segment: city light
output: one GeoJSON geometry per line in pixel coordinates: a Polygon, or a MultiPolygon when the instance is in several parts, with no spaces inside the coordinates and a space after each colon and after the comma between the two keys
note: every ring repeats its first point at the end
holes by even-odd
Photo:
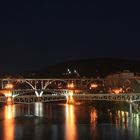
{"type": "Polygon", "coordinates": [[[94,89],[98,87],[98,85],[94,83],[92,83],[90,87],[90,89],[94,89]]]}
{"type": "Polygon", "coordinates": [[[67,96],[66,97],[68,105],[69,103],[72,104],[74,103],[73,94],[73,90],[70,90],[67,96]]]}
{"type": "Polygon", "coordinates": [[[5,89],[12,89],[13,87],[13,85],[11,84],[7,84],[5,87],[5,89]]]}
{"type": "Polygon", "coordinates": [[[116,94],[119,94],[123,92],[122,88],[115,88],[117,89],[112,89],[112,92],[116,94]]]}
{"type": "Polygon", "coordinates": [[[70,83],[69,85],[68,83],[68,88],[74,88],[75,87],[74,83],[70,83]]]}
{"type": "Polygon", "coordinates": [[[11,90],[0,90],[0,93],[4,94],[6,97],[11,97],[12,95],[12,94],[11,90]]]}
{"type": "Polygon", "coordinates": [[[9,83],[7,84],[6,85],[4,90],[1,90],[1,93],[5,95],[7,98],[7,105],[13,104],[12,103],[12,93],[13,85],[9,83]]]}

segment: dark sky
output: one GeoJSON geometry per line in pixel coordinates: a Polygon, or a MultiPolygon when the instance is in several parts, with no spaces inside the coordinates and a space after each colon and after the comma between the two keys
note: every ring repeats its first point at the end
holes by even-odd
{"type": "Polygon", "coordinates": [[[9,0],[0,3],[0,72],[12,72],[36,69],[40,69],[48,65],[61,62],[68,60],[103,57],[111,57],[133,59],[140,59],[140,3],[136,3],[135,1],[113,1],[115,0],[108,1],[104,0],[102,1],[98,0],[94,1],[70,0],[61,1],[57,0],[51,0],[49,3],[48,0],[42,1],[29,0],[27,1],[13,1],[9,0]]]}

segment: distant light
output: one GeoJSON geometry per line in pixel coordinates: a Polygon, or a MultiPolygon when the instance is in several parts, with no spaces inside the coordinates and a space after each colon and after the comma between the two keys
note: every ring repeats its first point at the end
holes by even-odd
{"type": "Polygon", "coordinates": [[[74,73],[77,73],[76,69],[75,71],[74,69],[74,73]]]}
{"type": "Polygon", "coordinates": [[[13,87],[13,85],[11,84],[7,84],[5,87],[5,89],[12,89],[13,87]]]}
{"type": "Polygon", "coordinates": [[[71,74],[71,72],[69,68],[67,70],[68,74],[71,74]]]}
{"type": "Polygon", "coordinates": [[[118,94],[123,92],[122,88],[115,88],[117,89],[112,89],[112,92],[116,94],[118,94]]]}
{"type": "Polygon", "coordinates": [[[68,83],[68,88],[74,88],[75,87],[74,83],[70,83],[69,85],[68,83]]]}
{"type": "Polygon", "coordinates": [[[94,89],[98,87],[98,85],[94,83],[92,83],[90,87],[90,89],[94,89]]]}

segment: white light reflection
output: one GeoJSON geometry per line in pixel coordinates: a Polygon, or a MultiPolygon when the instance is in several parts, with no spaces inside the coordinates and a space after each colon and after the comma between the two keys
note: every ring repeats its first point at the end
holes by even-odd
{"type": "Polygon", "coordinates": [[[117,118],[116,125],[118,128],[118,125],[122,127],[124,129],[128,129],[128,128],[132,131],[138,132],[136,133],[138,134],[140,129],[140,127],[139,129],[140,125],[139,118],[140,120],[139,114],[135,113],[133,113],[131,117],[130,117],[128,112],[122,111],[117,111],[115,119],[116,118],[117,118]],[[134,126],[136,127],[133,127],[134,126]]]}
{"type": "Polygon", "coordinates": [[[35,115],[41,117],[43,116],[43,103],[39,102],[37,103],[35,103],[35,115]]]}
{"type": "Polygon", "coordinates": [[[140,120],[139,114],[133,113],[131,118],[130,116],[128,120],[130,121],[128,121],[130,130],[132,131],[130,132],[135,132],[135,135],[138,136],[140,131],[140,124],[139,120],[140,120]]]}
{"type": "Polygon", "coordinates": [[[128,114],[130,113],[123,111],[119,111],[121,110],[117,111],[115,118],[115,121],[116,127],[119,127],[119,125],[123,128],[125,129],[128,128],[128,119],[129,115],[128,114]]]}

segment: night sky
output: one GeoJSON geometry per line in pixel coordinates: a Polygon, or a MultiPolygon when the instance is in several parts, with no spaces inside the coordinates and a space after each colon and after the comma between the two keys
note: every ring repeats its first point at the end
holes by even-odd
{"type": "Polygon", "coordinates": [[[108,1],[102,0],[92,1],[84,0],[86,1],[66,0],[67,1],[51,0],[49,3],[47,0],[43,1],[28,0],[23,2],[19,0],[16,2],[9,0],[0,3],[0,71],[9,73],[13,72],[17,72],[36,69],[41,69],[46,66],[69,60],[82,59],[105,57],[110,57],[132,59],[136,59],[140,60],[140,3],[136,3],[135,1],[108,1]]]}

